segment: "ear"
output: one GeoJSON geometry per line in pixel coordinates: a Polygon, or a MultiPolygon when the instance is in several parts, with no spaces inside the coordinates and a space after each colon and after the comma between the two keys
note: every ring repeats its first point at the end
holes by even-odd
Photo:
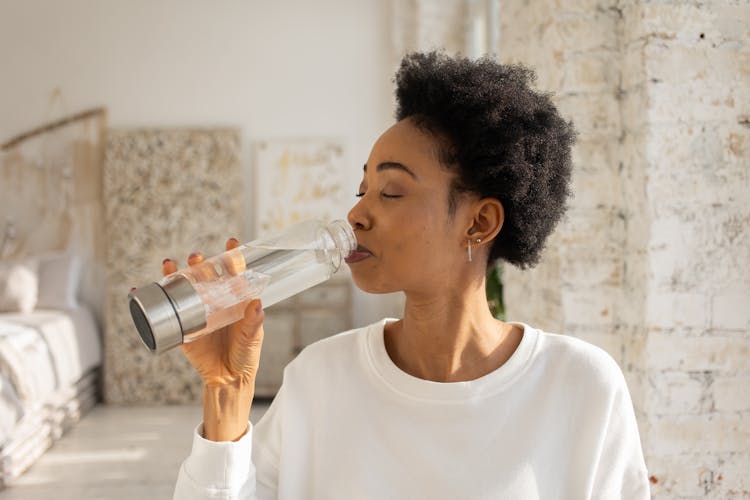
{"type": "Polygon", "coordinates": [[[472,211],[473,217],[465,234],[465,240],[471,239],[473,245],[477,239],[481,239],[480,246],[488,243],[495,238],[502,228],[504,221],[504,209],[499,199],[489,197],[478,200],[473,203],[472,211]]]}

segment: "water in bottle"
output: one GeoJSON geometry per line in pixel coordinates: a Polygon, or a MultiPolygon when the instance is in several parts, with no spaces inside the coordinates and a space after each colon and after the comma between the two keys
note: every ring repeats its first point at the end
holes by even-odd
{"type": "Polygon", "coordinates": [[[255,298],[260,298],[263,306],[267,307],[328,279],[339,269],[344,260],[358,246],[353,232],[347,221],[338,220],[328,223],[313,220],[298,223],[273,236],[252,241],[167,276],[159,281],[137,289],[129,294],[131,315],[143,342],[151,351],[162,352],[183,343],[192,341],[242,318],[247,304],[255,298]]]}

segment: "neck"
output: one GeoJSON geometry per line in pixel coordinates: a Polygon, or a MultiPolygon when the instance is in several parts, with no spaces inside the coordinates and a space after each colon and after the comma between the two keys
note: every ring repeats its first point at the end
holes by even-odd
{"type": "Polygon", "coordinates": [[[388,326],[385,333],[386,348],[391,358],[400,369],[416,377],[437,382],[452,382],[473,380],[493,371],[507,360],[520,342],[521,330],[497,320],[491,315],[486,298],[485,283],[481,279],[481,283],[457,293],[424,295],[407,293],[403,319],[388,326]]]}

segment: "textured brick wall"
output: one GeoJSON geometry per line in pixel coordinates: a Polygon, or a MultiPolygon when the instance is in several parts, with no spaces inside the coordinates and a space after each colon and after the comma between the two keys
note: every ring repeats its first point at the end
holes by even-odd
{"type": "Polygon", "coordinates": [[[576,168],[573,179],[575,196],[565,219],[550,239],[543,262],[533,270],[521,271],[506,266],[505,275],[508,283],[506,299],[510,318],[531,321],[545,329],[573,334],[599,344],[621,361],[621,339],[615,331],[616,304],[624,278],[622,249],[625,237],[621,183],[617,176],[621,129],[617,88],[619,81],[617,28],[620,16],[613,2],[559,2],[555,0],[538,0],[534,2],[501,2],[500,54],[503,62],[519,62],[533,67],[537,71],[539,89],[555,91],[555,101],[565,117],[573,120],[580,135],[574,154],[576,168]]]}
{"type": "Polygon", "coordinates": [[[555,91],[561,111],[574,120],[581,135],[576,150],[575,198],[569,216],[552,238],[543,264],[531,272],[506,271],[509,315],[589,340],[607,349],[621,363],[633,394],[655,498],[745,498],[750,495],[750,193],[748,175],[750,147],[750,7],[747,2],[660,2],[593,1],[545,2],[502,1],[500,51],[504,60],[525,62],[537,68],[540,88],[555,91]]]}
{"type": "Polygon", "coordinates": [[[647,211],[650,222],[646,316],[648,331],[645,369],[648,391],[646,402],[648,428],[647,452],[656,482],[653,489],[657,496],[676,498],[703,496],[714,498],[750,497],[750,281],[750,185],[747,172],[750,165],[750,130],[743,120],[750,112],[750,5],[746,2],[711,1],[670,4],[643,4],[640,30],[631,37],[642,42],[645,92],[649,101],[646,127],[647,211]]]}

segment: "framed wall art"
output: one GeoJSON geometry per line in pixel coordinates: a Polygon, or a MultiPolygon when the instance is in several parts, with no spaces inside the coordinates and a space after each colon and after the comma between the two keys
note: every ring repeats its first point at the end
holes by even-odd
{"type": "Polygon", "coordinates": [[[345,198],[342,179],[346,161],[343,141],[336,139],[285,139],[260,141],[254,144],[253,153],[254,181],[254,198],[253,209],[255,237],[282,229],[301,220],[316,218],[329,220],[344,217],[348,208],[345,198]]]}

